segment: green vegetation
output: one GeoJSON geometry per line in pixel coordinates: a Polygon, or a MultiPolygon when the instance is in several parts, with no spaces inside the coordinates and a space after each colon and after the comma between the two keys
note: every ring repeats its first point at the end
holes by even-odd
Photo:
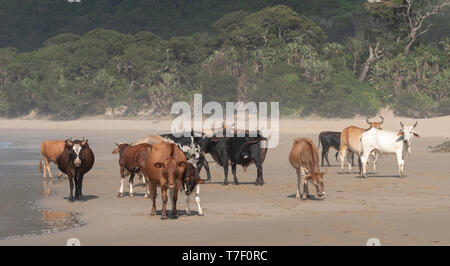
{"type": "Polygon", "coordinates": [[[203,92],[204,101],[279,101],[282,115],[304,115],[315,114],[326,117],[350,117],[356,114],[373,115],[383,106],[390,106],[397,114],[415,117],[425,117],[450,114],[450,97],[449,24],[443,26],[438,18],[445,22],[449,7],[442,7],[438,13],[423,20],[423,25],[413,36],[409,21],[416,22],[420,20],[420,12],[447,1],[428,0],[429,4],[412,6],[408,14],[402,6],[408,1],[384,1],[380,4],[369,5],[366,1],[351,0],[289,1],[187,1],[84,1],[80,4],[68,4],[64,1],[48,1],[0,0],[4,7],[0,16],[1,29],[0,52],[0,116],[17,117],[28,113],[33,110],[56,119],[71,119],[86,115],[104,114],[104,111],[126,106],[125,115],[135,115],[146,109],[165,114],[169,112],[172,103],[180,100],[191,101],[194,93],[203,92]],[[23,17],[35,8],[39,11],[33,16],[23,17]]]}

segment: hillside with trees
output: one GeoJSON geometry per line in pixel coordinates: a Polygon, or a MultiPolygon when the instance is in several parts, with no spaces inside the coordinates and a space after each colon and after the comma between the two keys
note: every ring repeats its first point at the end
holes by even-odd
{"type": "Polygon", "coordinates": [[[124,109],[123,115],[138,115],[147,109],[159,114],[167,114],[173,101],[192,101],[194,93],[203,93],[204,101],[279,101],[282,115],[304,116],[313,114],[325,117],[350,117],[356,115],[374,115],[382,108],[388,106],[397,114],[413,117],[426,117],[450,114],[450,66],[449,57],[450,41],[449,0],[389,0],[371,3],[357,0],[283,1],[208,1],[204,0],[162,1],[85,1],[69,4],[65,1],[50,1],[0,0],[2,7],[0,15],[0,108],[0,116],[17,117],[34,111],[58,119],[72,119],[87,115],[102,115],[108,110],[124,109]]]}

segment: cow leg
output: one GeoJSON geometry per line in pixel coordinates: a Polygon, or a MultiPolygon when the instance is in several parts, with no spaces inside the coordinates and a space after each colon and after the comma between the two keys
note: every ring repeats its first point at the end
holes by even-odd
{"type": "Polygon", "coordinates": [[[178,197],[178,193],[180,189],[181,182],[177,182],[175,186],[176,187],[169,192],[171,192],[172,206],[172,217],[173,219],[177,219],[178,217],[177,209],[176,206],[178,197]]]}
{"type": "Polygon", "coordinates": [[[161,182],[160,187],[161,191],[162,205],[162,214],[161,219],[167,219],[167,214],[166,207],[168,198],[167,193],[167,189],[166,185],[161,182]]]}
{"type": "Polygon", "coordinates": [[[85,174],[79,176],[79,192],[78,199],[81,201],[83,201],[83,197],[82,188],[84,175],[85,174]]]}
{"type": "Polygon", "coordinates": [[[238,180],[236,174],[236,164],[232,164],[231,166],[232,170],[232,172],[234,179],[234,183],[237,185],[239,185],[238,180]]]}
{"type": "Polygon", "coordinates": [[[196,197],[195,198],[197,204],[198,210],[199,217],[200,216],[204,216],[203,211],[200,204],[200,194],[199,196],[200,190],[200,184],[197,184],[196,189],[196,194],[195,192],[196,197]]]}
{"type": "Polygon", "coordinates": [[[134,196],[133,190],[134,180],[135,173],[131,173],[129,181],[129,196],[132,197],[134,196]]]}
{"type": "Polygon", "coordinates": [[[377,160],[379,156],[379,154],[375,152],[371,153],[371,154],[374,160],[373,163],[373,173],[376,174],[377,160]]]}
{"type": "Polygon", "coordinates": [[[353,153],[351,151],[347,151],[347,162],[349,170],[350,175],[352,172],[352,163],[351,165],[350,160],[351,158],[353,153]]]}
{"type": "MultiPolygon", "coordinates": [[[[329,157],[328,159],[329,151],[329,146],[326,152],[325,157],[328,167],[329,165],[330,167],[329,157]]],[[[322,167],[323,165],[323,159],[322,161],[322,167]]]]}
{"type": "Polygon", "coordinates": [[[211,175],[208,162],[207,161],[203,154],[199,159],[196,164],[197,166],[198,172],[199,174],[201,170],[204,165],[207,175],[207,180],[210,181],[211,179],[211,175]]]}
{"type": "Polygon", "coordinates": [[[117,197],[123,197],[124,182],[125,182],[124,180],[125,176],[124,172],[124,168],[120,168],[120,173],[121,177],[120,182],[121,183],[117,197]]]}
{"type": "Polygon", "coordinates": [[[191,215],[190,202],[190,195],[185,194],[185,201],[186,213],[187,215],[191,215]]]}
{"type": "Polygon", "coordinates": [[[396,154],[399,170],[399,176],[400,178],[404,176],[403,167],[404,161],[402,157],[403,157],[402,151],[397,151],[396,154]]]}
{"type": "Polygon", "coordinates": [[[358,161],[359,161],[362,172],[361,170],[361,176],[362,178],[366,178],[367,177],[366,173],[367,169],[368,156],[367,152],[362,152],[364,153],[360,156],[359,157],[358,161]]]}
{"type": "Polygon", "coordinates": [[[149,195],[152,201],[152,205],[151,216],[156,215],[156,192],[157,186],[156,182],[151,181],[147,183],[148,185],[149,195]]]}
{"type": "Polygon", "coordinates": [[[228,185],[228,162],[226,161],[227,162],[223,162],[224,176],[224,185],[228,185]]]}
{"type": "Polygon", "coordinates": [[[255,165],[257,169],[257,178],[255,184],[256,185],[261,185],[261,187],[264,183],[263,175],[263,171],[261,162],[260,163],[259,159],[258,159],[254,161],[255,165]]]}
{"type": "Polygon", "coordinates": [[[301,184],[301,180],[302,172],[300,169],[296,169],[297,177],[297,190],[296,199],[300,199],[301,184]]]}
{"type": "Polygon", "coordinates": [[[344,162],[346,154],[347,149],[346,148],[342,148],[339,150],[339,154],[340,164],[341,171],[343,174],[345,170],[344,166],[344,162]]]}
{"type": "Polygon", "coordinates": [[[354,154],[356,153],[352,152],[351,151],[351,156],[352,166],[355,166],[354,161],[354,154]]]}
{"type": "Polygon", "coordinates": [[[326,153],[325,148],[326,147],[322,145],[321,161],[321,166],[324,166],[324,160],[326,153]]]}
{"type": "Polygon", "coordinates": [[[73,202],[73,192],[74,184],[73,177],[70,175],[68,175],[70,187],[70,191],[69,200],[71,202],[73,202]]]}

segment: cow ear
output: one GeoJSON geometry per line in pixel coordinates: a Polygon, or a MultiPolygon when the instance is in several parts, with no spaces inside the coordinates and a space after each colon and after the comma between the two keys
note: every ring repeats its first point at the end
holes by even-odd
{"type": "Polygon", "coordinates": [[[328,169],[327,166],[324,172],[322,172],[322,175],[324,175],[328,173],[328,169]]]}
{"type": "Polygon", "coordinates": [[[164,165],[160,162],[156,162],[155,164],[154,162],[154,167],[157,168],[162,168],[163,166],[164,165]]]}
{"type": "Polygon", "coordinates": [[[119,152],[119,148],[117,148],[113,150],[112,153],[113,154],[115,154],[119,152]]]}
{"type": "Polygon", "coordinates": [[[197,184],[203,184],[204,182],[204,180],[202,179],[198,179],[197,182],[197,184]]]}
{"type": "Polygon", "coordinates": [[[420,135],[418,133],[414,132],[413,133],[415,137],[420,137],[420,135]]]}
{"type": "Polygon", "coordinates": [[[186,166],[186,162],[185,161],[181,161],[177,163],[177,166],[180,167],[185,167],[186,166]]]}
{"type": "Polygon", "coordinates": [[[212,138],[211,141],[216,142],[218,141],[218,136],[217,138],[216,136],[212,138]]]}
{"type": "Polygon", "coordinates": [[[397,136],[403,136],[404,134],[404,132],[400,131],[397,133],[397,136]]]}

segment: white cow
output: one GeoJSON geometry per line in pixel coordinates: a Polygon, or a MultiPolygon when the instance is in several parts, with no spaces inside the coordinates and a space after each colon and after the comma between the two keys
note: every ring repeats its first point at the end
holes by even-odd
{"type": "Polygon", "coordinates": [[[399,173],[400,177],[404,176],[403,166],[407,155],[411,154],[411,143],[413,136],[420,137],[414,129],[417,125],[417,121],[413,126],[404,126],[402,122],[399,122],[402,128],[397,132],[386,131],[373,128],[363,133],[360,139],[362,151],[361,158],[362,170],[361,177],[365,178],[368,159],[371,152],[375,151],[380,154],[394,154],[396,155],[399,168],[399,173]]]}

